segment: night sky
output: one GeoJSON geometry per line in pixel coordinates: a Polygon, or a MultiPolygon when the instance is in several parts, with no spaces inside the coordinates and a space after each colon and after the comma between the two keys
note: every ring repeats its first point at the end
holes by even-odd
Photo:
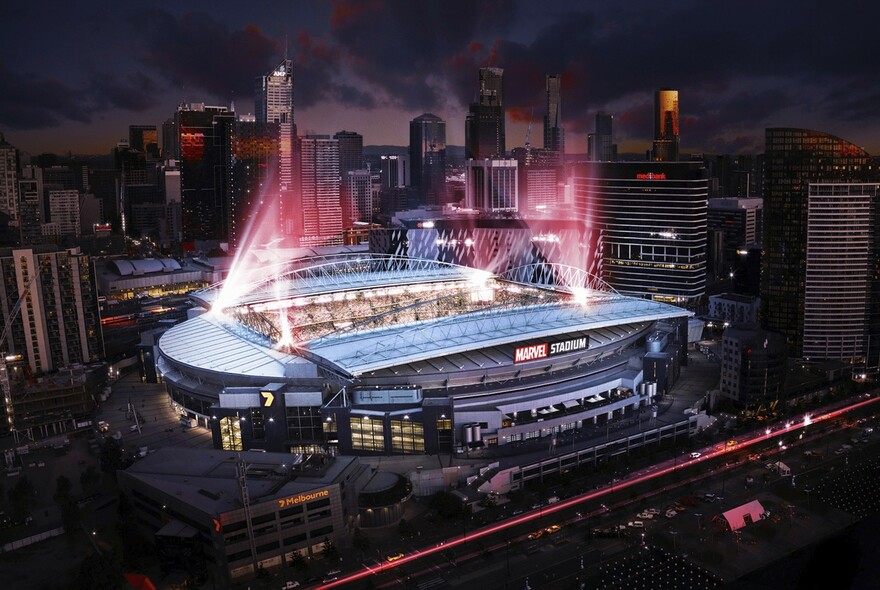
{"type": "Polygon", "coordinates": [[[880,36],[877,32],[880,5],[871,2],[821,1],[660,2],[643,0],[574,2],[546,1],[471,0],[262,1],[39,1],[0,3],[0,130],[12,144],[31,153],[108,153],[131,124],[162,124],[182,101],[227,105],[234,100],[237,113],[253,112],[253,79],[273,67],[287,51],[295,64],[296,120],[300,133],[332,133],[344,129],[360,132],[366,144],[408,144],[408,120],[426,111],[445,118],[449,144],[464,144],[464,114],[475,93],[478,67],[490,65],[505,68],[508,149],[523,144],[529,119],[533,119],[532,144],[542,145],[544,74],[562,72],[567,153],[583,153],[598,109],[614,114],[615,138],[621,152],[640,152],[649,146],[653,131],[651,109],[654,89],[666,86],[680,90],[682,152],[745,153],[763,151],[763,129],[768,126],[806,127],[836,134],[880,155],[880,36]]]}

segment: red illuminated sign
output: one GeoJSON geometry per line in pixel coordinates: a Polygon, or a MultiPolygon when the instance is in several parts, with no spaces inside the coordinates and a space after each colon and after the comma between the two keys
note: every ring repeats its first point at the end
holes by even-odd
{"type": "Polygon", "coordinates": [[[514,363],[524,362],[539,359],[546,358],[549,353],[549,347],[548,343],[543,343],[515,348],[514,363]]]}
{"type": "Polygon", "coordinates": [[[666,180],[666,173],[636,173],[636,179],[643,180],[666,180]]]}

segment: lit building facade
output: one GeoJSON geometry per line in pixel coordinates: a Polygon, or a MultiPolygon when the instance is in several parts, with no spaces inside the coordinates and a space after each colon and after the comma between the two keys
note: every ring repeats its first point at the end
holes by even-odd
{"type": "Polygon", "coordinates": [[[80,213],[80,195],[78,191],[74,190],[49,190],[49,210],[51,222],[57,224],[60,234],[77,237],[81,236],[80,213]]]}
{"type": "Polygon", "coordinates": [[[655,92],[654,101],[654,138],[652,159],[661,162],[676,162],[679,158],[679,144],[680,140],[679,129],[679,96],[677,90],[667,89],[662,89],[655,92]]]}
{"type": "Polygon", "coordinates": [[[373,205],[372,190],[372,176],[369,170],[352,170],[347,172],[342,187],[342,209],[345,228],[349,227],[358,222],[370,222],[372,218],[373,205]]]}
{"type": "Polygon", "coordinates": [[[0,132],[0,212],[7,214],[12,221],[18,218],[18,181],[19,177],[18,168],[18,156],[16,148],[6,141],[4,135],[0,132]]]}
{"type": "Polygon", "coordinates": [[[339,148],[338,141],[326,135],[308,135],[299,139],[301,168],[302,228],[300,245],[306,246],[329,245],[341,245],[343,225],[340,198],[339,148]]]}
{"type": "Polygon", "coordinates": [[[588,228],[599,228],[602,234],[603,278],[619,292],[632,296],[649,298],[687,307],[696,305],[705,295],[706,281],[708,182],[706,172],[701,163],[591,163],[576,165],[574,173],[575,212],[588,228]]]}

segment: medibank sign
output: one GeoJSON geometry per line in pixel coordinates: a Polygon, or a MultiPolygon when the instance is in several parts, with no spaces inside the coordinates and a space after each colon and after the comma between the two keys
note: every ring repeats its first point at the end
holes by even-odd
{"type": "Polygon", "coordinates": [[[518,363],[541,359],[569,352],[585,349],[589,347],[589,337],[581,337],[564,341],[552,343],[542,343],[529,345],[516,348],[514,354],[514,363],[518,363]]]}
{"type": "Polygon", "coordinates": [[[665,173],[654,173],[651,172],[647,173],[636,173],[636,179],[641,180],[666,180],[667,178],[665,173]]]}

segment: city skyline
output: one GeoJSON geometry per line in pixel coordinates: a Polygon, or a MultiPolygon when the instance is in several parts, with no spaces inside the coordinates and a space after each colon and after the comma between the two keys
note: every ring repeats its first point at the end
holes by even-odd
{"type": "Polygon", "coordinates": [[[501,0],[480,3],[331,2],[284,6],[256,2],[246,13],[234,2],[218,2],[202,13],[167,2],[152,3],[150,9],[85,2],[70,15],[60,3],[42,2],[40,11],[12,5],[3,9],[0,27],[7,45],[0,60],[0,129],[11,144],[31,153],[107,153],[134,123],[160,126],[183,101],[236,106],[237,113],[253,112],[253,79],[276,66],[286,53],[293,62],[296,121],[300,134],[330,134],[345,128],[362,134],[366,145],[407,145],[408,121],[432,111],[447,122],[449,145],[464,145],[464,120],[480,66],[504,68],[508,149],[523,144],[530,119],[536,128],[544,116],[545,75],[561,73],[567,153],[586,154],[586,138],[600,109],[615,117],[615,139],[621,153],[642,152],[652,144],[653,91],[666,86],[680,91],[681,152],[739,153],[763,151],[764,127],[816,128],[847,139],[873,153],[880,153],[878,84],[871,61],[870,13],[878,9],[804,8],[791,2],[759,7],[758,3],[705,7],[688,1],[661,5],[599,3],[575,12],[559,1],[539,5],[501,0]]]}

